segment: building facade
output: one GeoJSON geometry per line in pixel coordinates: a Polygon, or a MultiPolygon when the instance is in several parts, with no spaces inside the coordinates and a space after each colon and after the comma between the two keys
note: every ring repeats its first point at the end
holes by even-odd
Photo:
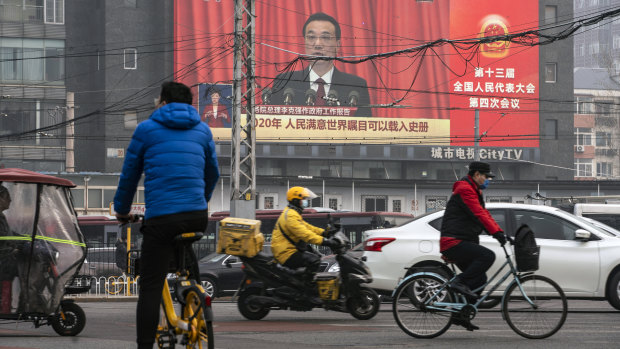
{"type": "Polygon", "coordinates": [[[620,157],[618,156],[620,148],[620,131],[618,127],[618,121],[619,111],[617,106],[620,101],[620,84],[616,75],[610,75],[610,70],[603,68],[575,68],[575,98],[576,102],[575,125],[575,180],[618,180],[620,176],[620,157]]]}
{"type": "MultiPolygon", "coordinates": [[[[182,25],[183,21],[175,17],[173,0],[143,0],[43,1],[32,2],[40,5],[42,13],[54,13],[49,6],[63,6],[62,24],[42,22],[37,25],[45,50],[46,40],[63,40],[65,75],[61,82],[49,81],[38,88],[46,99],[32,99],[31,84],[25,84],[22,71],[21,98],[33,105],[25,109],[33,113],[31,125],[22,125],[10,133],[29,130],[60,121],[58,115],[55,121],[48,110],[58,110],[66,119],[66,92],[73,92],[75,97],[75,174],[66,173],[66,138],[59,128],[59,137],[47,139],[42,135],[0,143],[0,150],[17,146],[25,153],[8,162],[3,154],[0,161],[6,165],[60,173],[75,182],[74,199],[81,214],[107,213],[114,194],[125,151],[136,125],[151,114],[162,82],[188,74],[209,75],[200,64],[190,64],[181,71],[174,71],[175,49],[193,50],[199,41],[209,37],[210,32],[184,38],[174,37],[175,25],[182,25]],[[39,159],[27,160],[26,148],[40,145],[59,150],[52,166],[39,159]]],[[[452,182],[466,174],[473,147],[402,144],[375,144],[259,142],[256,149],[257,189],[256,208],[282,208],[286,205],[285,192],[292,185],[307,185],[321,197],[313,205],[338,209],[362,211],[384,210],[419,214],[443,207],[450,194],[452,182]]],[[[589,195],[613,195],[615,186],[595,180],[574,186],[576,160],[574,126],[573,96],[573,37],[538,47],[538,134],[528,136],[538,138],[538,147],[532,148],[480,146],[480,159],[490,162],[498,176],[486,195],[489,201],[528,202],[525,196],[540,193],[550,196],[589,195]]],[[[211,202],[211,211],[228,210],[230,201],[230,141],[217,141],[217,147],[222,177],[211,202]]],[[[573,16],[572,4],[557,0],[540,0],[538,6],[539,26],[552,25],[573,16]]],[[[1,39],[30,37],[32,23],[22,18],[6,30],[8,24],[2,21],[1,39]]],[[[1,109],[17,94],[4,88],[15,88],[16,76],[11,80],[0,76],[2,95],[10,95],[11,99],[3,99],[1,109]]],[[[145,202],[141,188],[136,195],[135,202],[145,202]]],[[[15,0],[26,14],[26,2],[15,0]]],[[[232,64],[232,54],[220,58],[232,64]]],[[[415,6],[425,6],[423,1],[415,6]]]]}
{"type": "Polygon", "coordinates": [[[66,139],[65,128],[45,128],[65,121],[67,115],[65,73],[66,28],[64,2],[57,0],[5,0],[0,3],[0,136],[16,135],[16,137],[0,139],[0,167],[20,167],[32,170],[57,172],[65,170],[66,139]]]}

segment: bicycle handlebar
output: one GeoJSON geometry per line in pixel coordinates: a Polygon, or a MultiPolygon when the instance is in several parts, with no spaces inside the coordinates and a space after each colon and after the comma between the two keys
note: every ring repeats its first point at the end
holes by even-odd
{"type": "Polygon", "coordinates": [[[119,220],[120,225],[125,225],[129,223],[139,222],[140,221],[144,219],[144,215],[142,214],[129,214],[127,218],[128,219],[122,219],[118,217],[117,218],[118,222],[119,220]]]}

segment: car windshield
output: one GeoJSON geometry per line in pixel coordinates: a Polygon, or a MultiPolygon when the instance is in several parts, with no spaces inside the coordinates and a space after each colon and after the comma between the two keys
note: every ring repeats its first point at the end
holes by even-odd
{"type": "Polygon", "coordinates": [[[199,262],[203,263],[216,262],[223,260],[226,256],[226,254],[224,254],[212,253],[201,259],[199,262]]]}
{"type": "Polygon", "coordinates": [[[605,224],[590,218],[578,216],[576,216],[577,218],[578,219],[585,223],[595,227],[595,228],[609,236],[620,237],[620,231],[617,230],[605,224]]]}

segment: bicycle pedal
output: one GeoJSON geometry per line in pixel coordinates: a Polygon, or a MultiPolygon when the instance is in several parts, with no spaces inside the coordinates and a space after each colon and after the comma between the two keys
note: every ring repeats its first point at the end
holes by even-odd
{"type": "Polygon", "coordinates": [[[168,332],[162,332],[157,334],[157,342],[158,348],[163,349],[173,349],[175,348],[176,340],[176,336],[172,335],[168,332]]]}

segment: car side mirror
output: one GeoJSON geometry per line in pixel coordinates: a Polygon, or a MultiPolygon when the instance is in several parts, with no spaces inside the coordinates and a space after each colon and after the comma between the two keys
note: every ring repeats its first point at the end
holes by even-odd
{"type": "Polygon", "coordinates": [[[237,258],[231,257],[227,259],[225,263],[227,267],[231,268],[232,266],[230,265],[234,263],[238,263],[238,262],[237,258]]]}
{"type": "Polygon", "coordinates": [[[585,241],[589,241],[590,240],[591,234],[590,232],[584,229],[577,229],[575,232],[575,240],[585,241]]]}

